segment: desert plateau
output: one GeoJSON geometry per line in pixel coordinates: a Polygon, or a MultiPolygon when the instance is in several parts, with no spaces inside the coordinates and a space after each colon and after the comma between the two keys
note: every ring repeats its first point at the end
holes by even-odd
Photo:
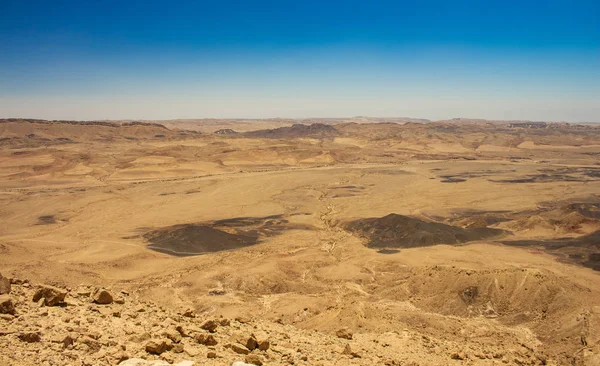
{"type": "Polygon", "coordinates": [[[379,119],[365,117],[344,119],[202,120],[89,122],[4,119],[0,123],[0,365],[227,365],[236,364],[273,365],[600,365],[600,125],[516,121],[379,119]]]}

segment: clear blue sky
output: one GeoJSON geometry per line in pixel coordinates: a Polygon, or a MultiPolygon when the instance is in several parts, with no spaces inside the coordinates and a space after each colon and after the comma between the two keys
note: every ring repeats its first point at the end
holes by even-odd
{"type": "Polygon", "coordinates": [[[444,1],[440,0],[386,1],[150,1],[44,1],[0,0],[0,117],[26,117],[56,119],[153,119],[219,117],[408,116],[436,119],[459,117],[549,120],[600,121],[600,0],[498,1],[444,1]]]}

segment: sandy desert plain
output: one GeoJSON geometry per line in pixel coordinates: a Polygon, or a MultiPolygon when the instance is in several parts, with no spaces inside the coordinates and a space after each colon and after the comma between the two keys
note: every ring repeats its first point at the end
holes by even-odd
{"type": "Polygon", "coordinates": [[[431,122],[358,118],[350,119],[241,121],[237,120],[78,123],[31,120],[1,120],[0,133],[0,292],[0,365],[60,365],[175,364],[187,360],[199,365],[229,365],[234,361],[270,365],[600,365],[600,125],[540,124],[459,120],[431,122]]]}

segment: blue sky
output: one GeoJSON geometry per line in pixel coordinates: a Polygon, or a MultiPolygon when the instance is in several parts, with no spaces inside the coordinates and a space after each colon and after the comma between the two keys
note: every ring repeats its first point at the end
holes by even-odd
{"type": "Polygon", "coordinates": [[[0,1],[0,117],[26,117],[56,119],[147,119],[229,117],[289,117],[408,116],[440,119],[457,117],[585,121],[600,121],[600,1],[438,1],[168,1],[0,1]]]}

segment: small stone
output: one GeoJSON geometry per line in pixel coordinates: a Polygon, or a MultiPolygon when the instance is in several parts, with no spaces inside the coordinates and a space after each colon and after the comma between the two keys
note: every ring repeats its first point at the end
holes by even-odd
{"type": "Polygon", "coordinates": [[[88,336],[84,336],[80,338],[79,342],[88,346],[90,351],[94,353],[99,351],[102,347],[102,345],[99,341],[88,336]]]}
{"type": "Polygon", "coordinates": [[[64,302],[65,296],[67,295],[67,291],[57,287],[46,285],[41,285],[35,293],[33,297],[33,301],[36,302],[41,301],[39,300],[44,299],[44,306],[54,306],[64,302]]]}
{"type": "Polygon", "coordinates": [[[195,313],[193,309],[188,309],[182,314],[184,317],[195,318],[195,313]]]}
{"type": "Polygon", "coordinates": [[[347,328],[342,328],[336,332],[337,337],[340,338],[351,340],[353,337],[353,333],[347,328]]]}
{"type": "Polygon", "coordinates": [[[66,335],[62,340],[61,343],[63,344],[63,348],[67,348],[68,346],[73,345],[75,341],[75,337],[74,337],[70,335],[66,335]]]}
{"type": "Polygon", "coordinates": [[[240,323],[245,324],[250,322],[251,321],[247,318],[243,317],[236,317],[235,320],[240,323]]]}
{"type": "Polygon", "coordinates": [[[197,334],[195,338],[196,339],[198,343],[209,346],[213,346],[217,344],[217,342],[213,335],[209,334],[205,334],[201,333],[202,334],[197,334]]]}
{"type": "Polygon", "coordinates": [[[130,355],[125,352],[121,351],[117,351],[117,352],[113,354],[113,358],[115,358],[119,364],[126,360],[130,359],[130,355]]]}
{"type": "Polygon", "coordinates": [[[178,343],[174,345],[172,351],[174,353],[183,353],[184,349],[184,345],[180,343],[178,343]]]}
{"type": "Polygon", "coordinates": [[[360,358],[360,355],[352,350],[350,346],[350,344],[346,344],[346,345],[342,353],[346,355],[349,355],[355,358],[360,358]]]}
{"type": "Polygon", "coordinates": [[[259,366],[261,366],[263,365],[262,358],[258,355],[254,354],[250,354],[245,357],[245,362],[248,363],[259,366]]]}
{"type": "Polygon", "coordinates": [[[187,337],[188,335],[185,329],[182,325],[177,325],[175,329],[180,333],[182,337],[187,337]]]}
{"type": "Polygon", "coordinates": [[[145,348],[146,352],[153,354],[159,355],[168,350],[172,349],[174,347],[173,346],[170,340],[151,340],[146,344],[145,348]]]}
{"type": "Polygon", "coordinates": [[[21,341],[29,343],[36,343],[41,341],[41,337],[40,333],[36,332],[25,332],[19,334],[18,337],[21,341]]]}
{"type": "Polygon", "coordinates": [[[219,324],[222,326],[229,326],[230,324],[230,320],[225,318],[219,321],[219,324]]]}
{"type": "Polygon", "coordinates": [[[11,297],[6,294],[2,294],[4,295],[0,295],[0,314],[6,314],[15,315],[16,311],[15,310],[14,304],[11,297]]]}
{"type": "Polygon", "coordinates": [[[467,358],[466,354],[463,352],[456,352],[451,355],[452,360],[453,359],[458,360],[463,360],[467,358]]]}
{"type": "Polygon", "coordinates": [[[98,289],[93,295],[93,302],[97,304],[104,304],[102,305],[111,304],[113,301],[113,296],[107,290],[103,289],[98,289]]]}
{"type": "Polygon", "coordinates": [[[165,336],[175,343],[179,343],[182,339],[182,335],[176,330],[168,330],[163,333],[164,337],[165,336]]]}
{"type": "Polygon", "coordinates": [[[258,343],[254,335],[252,335],[246,340],[245,344],[246,348],[250,350],[251,351],[257,348],[258,348],[258,343]]]}
{"type": "Polygon", "coordinates": [[[217,358],[217,356],[216,352],[212,351],[209,351],[207,354],[207,358],[212,359],[217,358]]]}
{"type": "Polygon", "coordinates": [[[262,351],[267,351],[269,349],[270,345],[270,344],[269,340],[263,340],[258,343],[258,349],[262,351]]]}
{"type": "Polygon", "coordinates": [[[234,345],[231,345],[231,349],[236,353],[246,355],[250,353],[250,351],[245,347],[241,345],[236,344],[232,344],[234,345]]]}
{"type": "Polygon", "coordinates": [[[216,321],[212,320],[207,320],[201,327],[201,328],[210,332],[213,333],[215,332],[218,326],[218,324],[216,321]]]}

